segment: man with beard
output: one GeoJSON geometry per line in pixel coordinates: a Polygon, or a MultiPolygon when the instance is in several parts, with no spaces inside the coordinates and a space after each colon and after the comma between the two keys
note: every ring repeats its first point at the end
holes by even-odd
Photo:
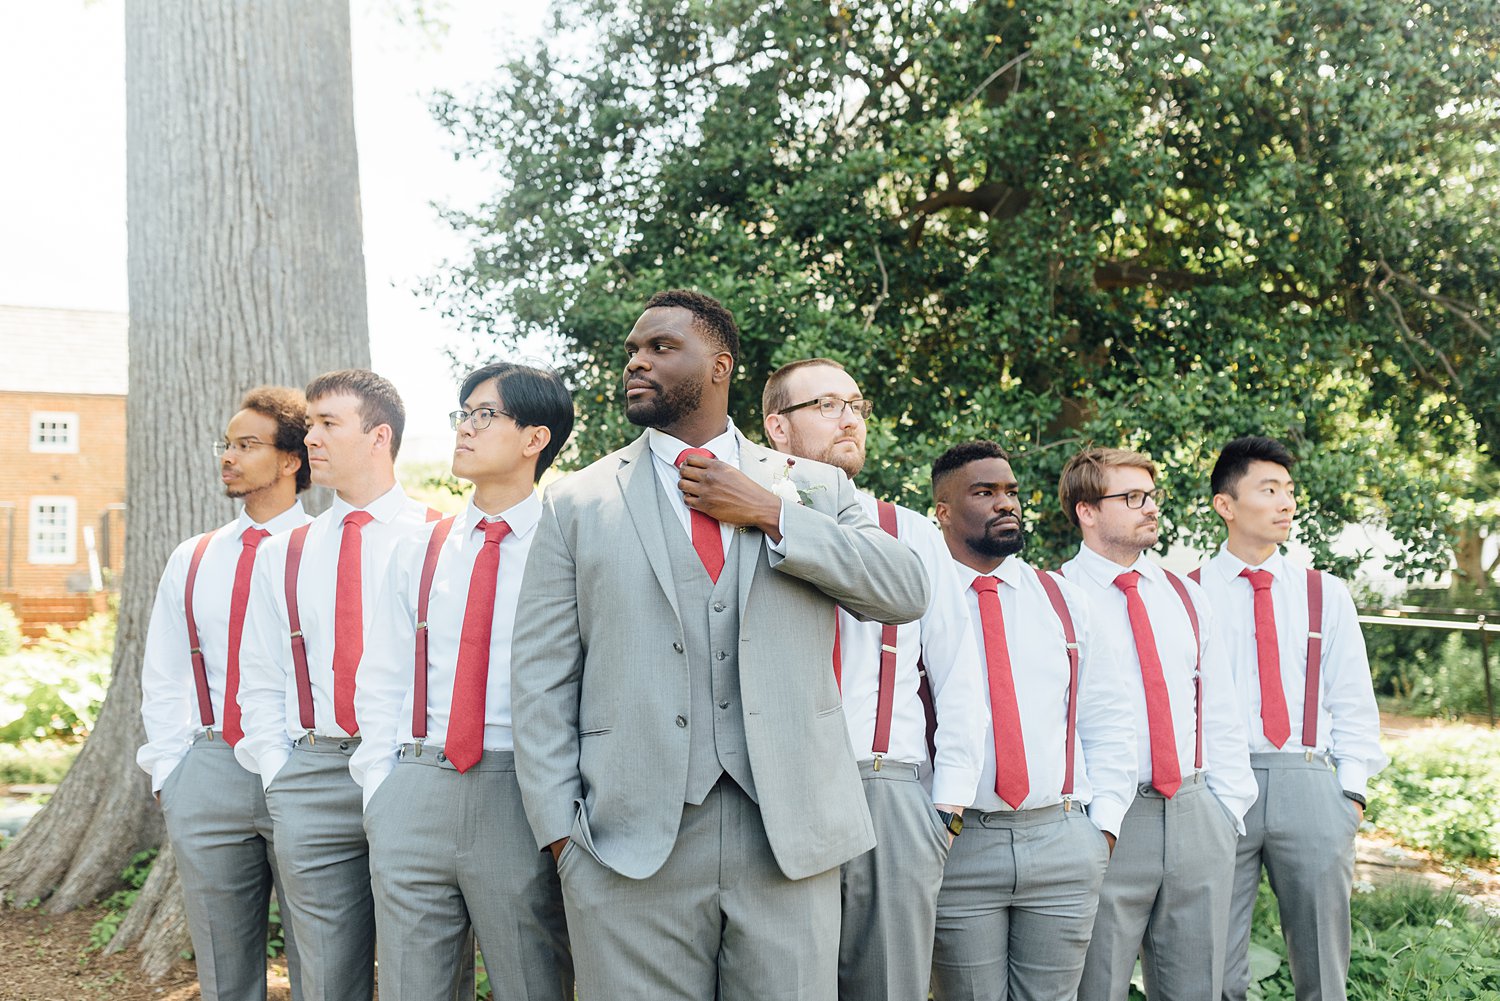
{"type": "Polygon", "coordinates": [[[840,864],[872,847],[874,839],[830,664],[836,604],[876,620],[908,622],[926,610],[927,586],[918,558],[868,519],[845,475],[812,460],[788,469],[785,458],[745,439],[728,420],[728,395],[740,340],[732,317],[720,303],[700,292],[673,290],[654,295],[625,341],[626,415],[647,431],[636,441],[549,488],[523,582],[511,657],[517,773],[536,842],[557,858],[582,999],[825,1001],[836,994],[840,864]]]}
{"type": "MultiPolygon", "coordinates": [[[[924,1001],[928,992],[937,895],[950,845],[962,828],[962,810],[972,801],[982,768],[988,720],[983,707],[983,683],[961,582],[939,532],[924,515],[857,492],[863,510],[921,557],[933,594],[926,613],[917,622],[898,627],[863,621],[839,611],[834,669],[840,683],[844,712],[876,834],[877,847],[843,865],[839,996],[847,1001],[924,1001]],[[919,687],[923,669],[931,691],[935,722],[931,796],[919,780],[928,758],[927,718],[919,687]]],[[[869,402],[843,367],[831,359],[815,358],[790,363],[770,375],[763,393],[764,427],[779,452],[836,465],[852,479],[863,470],[869,402]]]]}
{"type": "Polygon", "coordinates": [[[1072,998],[1078,989],[1102,880],[1123,818],[1136,790],[1135,728],[1112,651],[1093,633],[1086,599],[1075,586],[1018,558],[1025,544],[1018,485],[1005,451],[993,441],[974,441],[951,447],[931,467],[937,518],[957,569],[970,584],[967,608],[987,669],[993,740],[986,748],[983,778],[948,861],[938,901],[932,987],[936,1001],[991,1001],[1072,998]]]}
{"type": "Polygon", "coordinates": [[[1210,474],[1214,508],[1226,525],[1227,541],[1199,572],[1203,589],[1212,608],[1246,719],[1251,765],[1260,795],[1245,817],[1246,831],[1237,846],[1223,999],[1245,1001],[1249,986],[1249,937],[1262,866],[1276,894],[1297,1001],[1344,1001],[1351,946],[1350,905],[1354,858],[1354,835],[1363,818],[1368,779],[1389,763],[1379,744],[1380,722],[1356,608],[1345,585],[1333,576],[1297,564],[1280,551],[1290,535],[1296,510],[1291,453],[1280,441],[1251,435],[1227,443],[1210,474]]]}
{"type": "MultiPolygon", "coordinates": [[[[240,655],[252,571],[261,541],[309,522],[297,495],[310,484],[304,440],[305,400],[298,390],[264,385],[245,394],[221,441],[214,444],[226,496],[244,502],[238,518],[216,530],[185,541],[171,555],[163,573],[150,620],[142,669],[142,714],[148,742],[137,751],[137,763],[150,774],[176,857],[203,999],[252,1001],[266,996],[266,944],[270,890],[284,901],[273,846],[273,830],[260,781],[236,761],[233,749],[243,736],[238,698],[240,655]]],[[[283,927],[293,998],[303,998],[293,924],[284,914],[283,927]]]]}
{"type": "Polygon", "coordinates": [[[1125,1001],[1138,952],[1142,958],[1146,989],[1153,1001],[1198,1001],[1217,997],[1222,987],[1234,855],[1243,816],[1257,795],[1233,676],[1212,637],[1211,612],[1197,585],[1159,567],[1144,555],[1160,537],[1156,464],[1139,452],[1093,447],[1068,460],[1059,482],[1062,510],[1083,535],[1078,553],[1061,571],[1089,597],[1095,633],[1131,640],[1118,643],[1124,688],[1118,696],[1130,706],[1136,725],[1139,788],[1124,819],[1119,845],[1105,877],[1079,995],[1080,1001],[1125,1001]]]}

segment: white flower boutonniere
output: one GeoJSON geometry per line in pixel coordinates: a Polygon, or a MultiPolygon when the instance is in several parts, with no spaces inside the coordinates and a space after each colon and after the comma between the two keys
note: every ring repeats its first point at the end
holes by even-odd
{"type": "Polygon", "coordinates": [[[805,506],[810,500],[810,495],[813,490],[823,489],[823,485],[801,486],[791,477],[792,470],[795,465],[795,459],[788,457],[785,466],[779,469],[773,474],[769,489],[784,502],[805,506]]]}

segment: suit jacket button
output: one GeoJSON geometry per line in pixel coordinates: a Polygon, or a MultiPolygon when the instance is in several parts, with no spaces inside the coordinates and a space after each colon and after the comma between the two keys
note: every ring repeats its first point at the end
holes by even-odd
{"type": "Polygon", "coordinates": [[[724,651],[719,651],[717,654],[717,659],[721,661],[727,659],[728,654],[724,651]]]}
{"type": "Polygon", "coordinates": [[[724,602],[720,601],[714,603],[713,610],[716,612],[721,612],[725,610],[726,606],[724,602]]]}
{"type": "Polygon", "coordinates": [[[682,653],[684,649],[683,644],[679,642],[674,641],[672,645],[673,650],[678,653],[682,653]]]}
{"type": "Polygon", "coordinates": [[[680,728],[686,727],[688,722],[685,716],[680,714],[675,717],[676,725],[680,728]]]}
{"type": "Polygon", "coordinates": [[[730,703],[727,701],[722,701],[718,703],[718,707],[722,710],[728,710],[730,703]]]}

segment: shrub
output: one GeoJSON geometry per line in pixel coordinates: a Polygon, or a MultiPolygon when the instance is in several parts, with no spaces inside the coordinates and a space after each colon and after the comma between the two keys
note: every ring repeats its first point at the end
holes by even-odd
{"type": "Polygon", "coordinates": [[[0,657],[8,656],[19,650],[23,639],[19,620],[9,605],[0,602],[0,657]]]}
{"type": "Polygon", "coordinates": [[[70,632],[51,626],[43,638],[14,654],[0,658],[0,743],[15,743],[24,739],[83,738],[92,728],[107,690],[115,624],[113,615],[95,615],[70,632]]]}
{"type": "Polygon", "coordinates": [[[72,764],[82,745],[76,742],[26,740],[16,744],[0,744],[0,785],[54,785],[60,782],[72,764]]]}
{"type": "Polygon", "coordinates": [[[1371,782],[1368,820],[1402,842],[1454,861],[1500,859],[1500,733],[1472,726],[1450,726],[1410,735],[1389,748],[1393,762],[1371,782]]]}

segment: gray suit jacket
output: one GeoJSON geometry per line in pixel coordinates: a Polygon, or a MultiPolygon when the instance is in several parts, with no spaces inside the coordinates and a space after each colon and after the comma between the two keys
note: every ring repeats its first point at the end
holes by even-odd
{"type": "MultiPolygon", "coordinates": [[[[569,836],[604,864],[629,878],[645,878],[660,869],[674,846],[684,804],[690,740],[676,719],[690,710],[689,671],[646,435],[549,488],[523,580],[512,649],[512,696],[516,764],[525,808],[539,847],[569,836]]],[[[792,880],[825,871],[873,847],[873,833],[831,666],[835,602],[860,616],[896,623],[914,620],[924,613],[929,589],[919,560],[907,547],[885,534],[863,513],[848,477],[832,466],[799,459],[791,478],[806,489],[806,505],[783,504],[784,557],[771,552],[759,529],[739,530],[739,680],[749,757],[765,828],[781,871],[792,880]]],[[[785,465],[785,457],[741,438],[741,469],[766,486],[785,465]]]]}

